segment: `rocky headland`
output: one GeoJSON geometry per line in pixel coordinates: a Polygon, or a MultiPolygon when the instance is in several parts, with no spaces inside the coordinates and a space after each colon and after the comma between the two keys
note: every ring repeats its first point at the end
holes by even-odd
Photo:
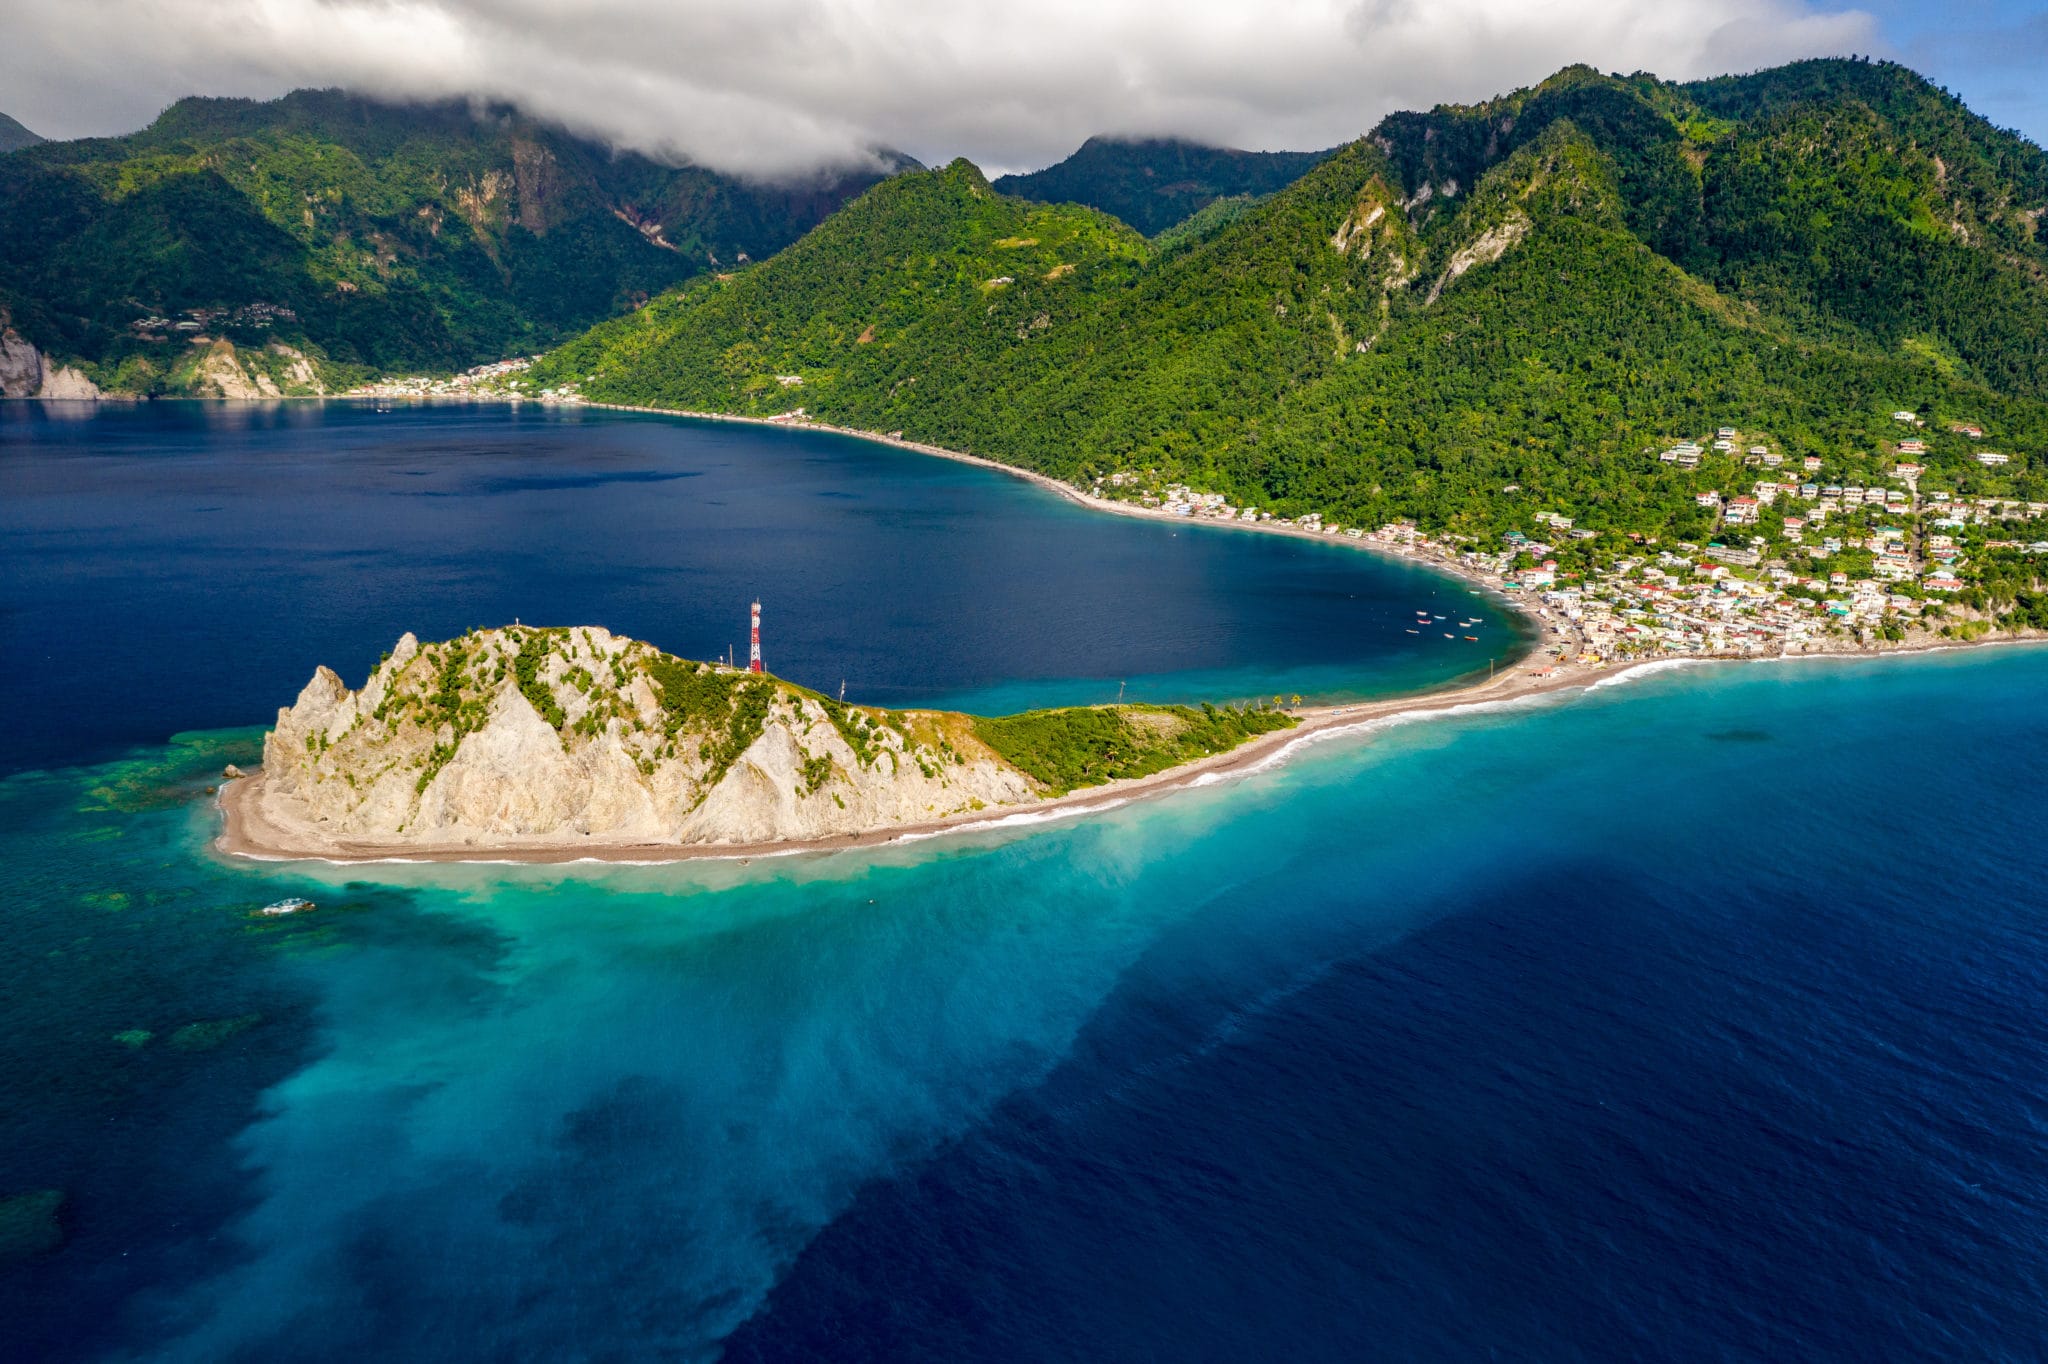
{"type": "Polygon", "coordinates": [[[1046,711],[994,720],[938,711],[892,711],[842,704],[773,676],[680,659],[598,627],[548,628],[513,626],[423,645],[407,633],[356,690],[323,665],[265,738],[262,773],[231,780],[224,792],[228,851],[260,855],[329,857],[668,854],[694,849],[820,844],[1045,802],[1080,788],[1139,778],[1236,748],[1248,738],[1290,727],[1293,719],[1268,710],[1137,706],[1046,711]]]}

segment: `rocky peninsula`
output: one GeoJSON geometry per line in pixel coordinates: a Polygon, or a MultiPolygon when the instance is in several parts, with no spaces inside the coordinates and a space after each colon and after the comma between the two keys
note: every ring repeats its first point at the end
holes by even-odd
{"type": "Polygon", "coordinates": [[[358,860],[385,857],[676,857],[698,852],[841,842],[1058,800],[1078,790],[1137,780],[1232,751],[1255,737],[1294,727],[1292,716],[1260,707],[1123,706],[1051,710],[996,718],[846,705],[771,675],[681,659],[599,627],[541,628],[513,625],[423,645],[408,632],[356,690],[322,665],[265,738],[262,772],[233,778],[223,792],[226,851],[248,855],[358,860]]]}

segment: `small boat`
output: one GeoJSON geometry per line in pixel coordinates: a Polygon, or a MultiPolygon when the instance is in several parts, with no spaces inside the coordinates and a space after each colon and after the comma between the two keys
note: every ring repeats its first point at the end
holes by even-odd
{"type": "Polygon", "coordinates": [[[1443,636],[1444,638],[1449,639],[1453,639],[1455,636],[1451,633],[1446,632],[1443,636]]]}
{"type": "Polygon", "coordinates": [[[1410,628],[1405,632],[1412,634],[1419,634],[1419,630],[1410,628]]]}
{"type": "Polygon", "coordinates": [[[265,916],[283,916],[315,909],[316,905],[310,900],[299,897],[289,897],[261,908],[258,913],[265,916]]]}
{"type": "Polygon", "coordinates": [[[1478,638],[1475,636],[1465,635],[1464,639],[1469,642],[1478,642],[1478,638]]]}

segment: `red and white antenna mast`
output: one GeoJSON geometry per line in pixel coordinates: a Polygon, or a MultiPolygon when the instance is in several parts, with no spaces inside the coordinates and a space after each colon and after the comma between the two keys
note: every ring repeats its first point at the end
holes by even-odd
{"type": "Polygon", "coordinates": [[[763,671],[760,642],[760,627],[761,605],[757,599],[751,606],[751,634],[749,671],[759,674],[763,671]]]}

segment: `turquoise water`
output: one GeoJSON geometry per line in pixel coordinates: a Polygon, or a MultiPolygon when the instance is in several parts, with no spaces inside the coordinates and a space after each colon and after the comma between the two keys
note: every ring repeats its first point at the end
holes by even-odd
{"type": "Polygon", "coordinates": [[[854,853],[646,868],[385,867],[317,870],[214,860],[206,777],[254,736],[203,735],[93,769],[21,774],[1,782],[0,1190],[65,1189],[64,1245],[0,1272],[12,1357],[49,1359],[1296,1358],[1788,1359],[2031,1358],[2048,1332],[2048,1141],[2048,891],[2034,834],[2048,815],[2048,650],[2010,649],[1890,661],[1675,669],[1597,691],[1324,740],[1254,775],[1077,820],[854,853]],[[311,917],[259,922],[248,911],[287,893],[319,901],[311,917]]]}

